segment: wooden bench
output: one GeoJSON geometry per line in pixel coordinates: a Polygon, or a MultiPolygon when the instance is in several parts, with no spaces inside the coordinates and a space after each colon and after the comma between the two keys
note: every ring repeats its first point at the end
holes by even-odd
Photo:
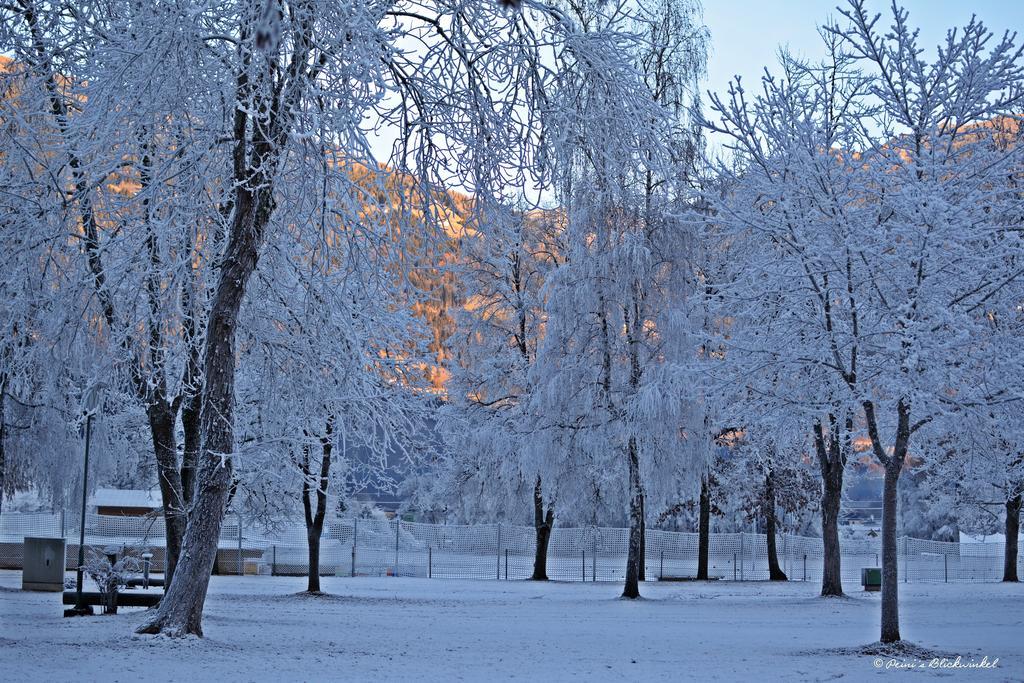
{"type": "MultiPolygon", "coordinates": [[[[151,607],[157,605],[162,597],[162,592],[149,593],[119,592],[116,601],[117,607],[151,607]]],[[[104,595],[96,591],[87,592],[82,593],[83,602],[88,605],[102,606],[106,604],[104,595]]],[[[64,605],[75,605],[77,601],[77,591],[64,591],[62,601],[64,605]]]]}
{"type": "Polygon", "coordinates": [[[149,578],[129,578],[126,582],[127,588],[142,587],[144,588],[149,587],[164,587],[164,578],[159,578],[151,577],[149,578]]]}

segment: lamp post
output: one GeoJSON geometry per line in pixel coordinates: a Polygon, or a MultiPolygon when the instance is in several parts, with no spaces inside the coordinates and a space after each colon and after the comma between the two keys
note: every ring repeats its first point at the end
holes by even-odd
{"type": "Polygon", "coordinates": [[[80,526],[80,534],[76,575],[76,600],[74,608],[64,611],[64,617],[88,615],[93,615],[93,609],[83,600],[83,577],[86,503],[92,419],[102,404],[102,393],[106,385],[102,382],[97,382],[87,388],[83,397],[83,411],[86,420],[85,429],[85,444],[82,489],[82,500],[80,526]]]}

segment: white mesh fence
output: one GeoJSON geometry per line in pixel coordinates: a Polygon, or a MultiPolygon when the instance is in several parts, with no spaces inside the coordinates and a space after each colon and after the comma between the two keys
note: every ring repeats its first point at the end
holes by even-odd
{"type": "MultiPolygon", "coordinates": [[[[320,574],[344,576],[401,576],[514,580],[530,578],[533,570],[536,537],[534,528],[501,524],[441,525],[379,519],[350,519],[326,521],[320,545],[320,574]]],[[[229,513],[220,531],[221,571],[305,575],[309,563],[305,528],[292,523],[275,525],[269,531],[229,513]]],[[[898,540],[900,582],[998,582],[1003,576],[1003,544],[938,542],[903,537],[898,540]]],[[[547,577],[561,581],[621,581],[624,577],[628,540],[628,528],[569,528],[556,526],[551,532],[547,561],[547,577]]],[[[0,568],[20,569],[24,537],[66,537],[70,564],[77,552],[80,525],[78,515],[39,513],[5,513],[0,516],[0,568]]],[[[769,577],[766,538],[762,533],[712,533],[709,546],[709,577],[721,580],[765,580],[769,577]]],[[[154,571],[163,570],[164,524],[161,517],[122,517],[87,514],[85,540],[88,547],[144,546],[154,551],[154,571]]],[[[648,529],[645,536],[645,579],[694,577],[698,569],[698,534],[648,529]]],[[[790,580],[820,582],[822,571],[822,539],[780,534],[777,538],[778,561],[790,580]]],[[[842,576],[845,586],[859,585],[861,568],[879,566],[881,555],[879,539],[842,541],[842,576]]],[[[1018,574],[1024,574],[1024,556],[1020,557],[1018,574]]]]}

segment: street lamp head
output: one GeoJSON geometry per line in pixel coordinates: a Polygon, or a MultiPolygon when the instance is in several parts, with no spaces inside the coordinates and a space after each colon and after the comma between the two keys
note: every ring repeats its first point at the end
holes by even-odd
{"type": "Polygon", "coordinates": [[[82,408],[83,412],[86,416],[93,415],[99,410],[102,405],[103,397],[103,392],[107,386],[106,382],[98,381],[89,385],[83,393],[82,404],[82,408]]]}

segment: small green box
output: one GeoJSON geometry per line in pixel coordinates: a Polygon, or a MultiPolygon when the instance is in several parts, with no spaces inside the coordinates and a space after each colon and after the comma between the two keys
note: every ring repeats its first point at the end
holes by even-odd
{"type": "Polygon", "coordinates": [[[865,591],[880,591],[881,587],[881,568],[873,567],[869,567],[861,569],[861,581],[865,591]]]}

